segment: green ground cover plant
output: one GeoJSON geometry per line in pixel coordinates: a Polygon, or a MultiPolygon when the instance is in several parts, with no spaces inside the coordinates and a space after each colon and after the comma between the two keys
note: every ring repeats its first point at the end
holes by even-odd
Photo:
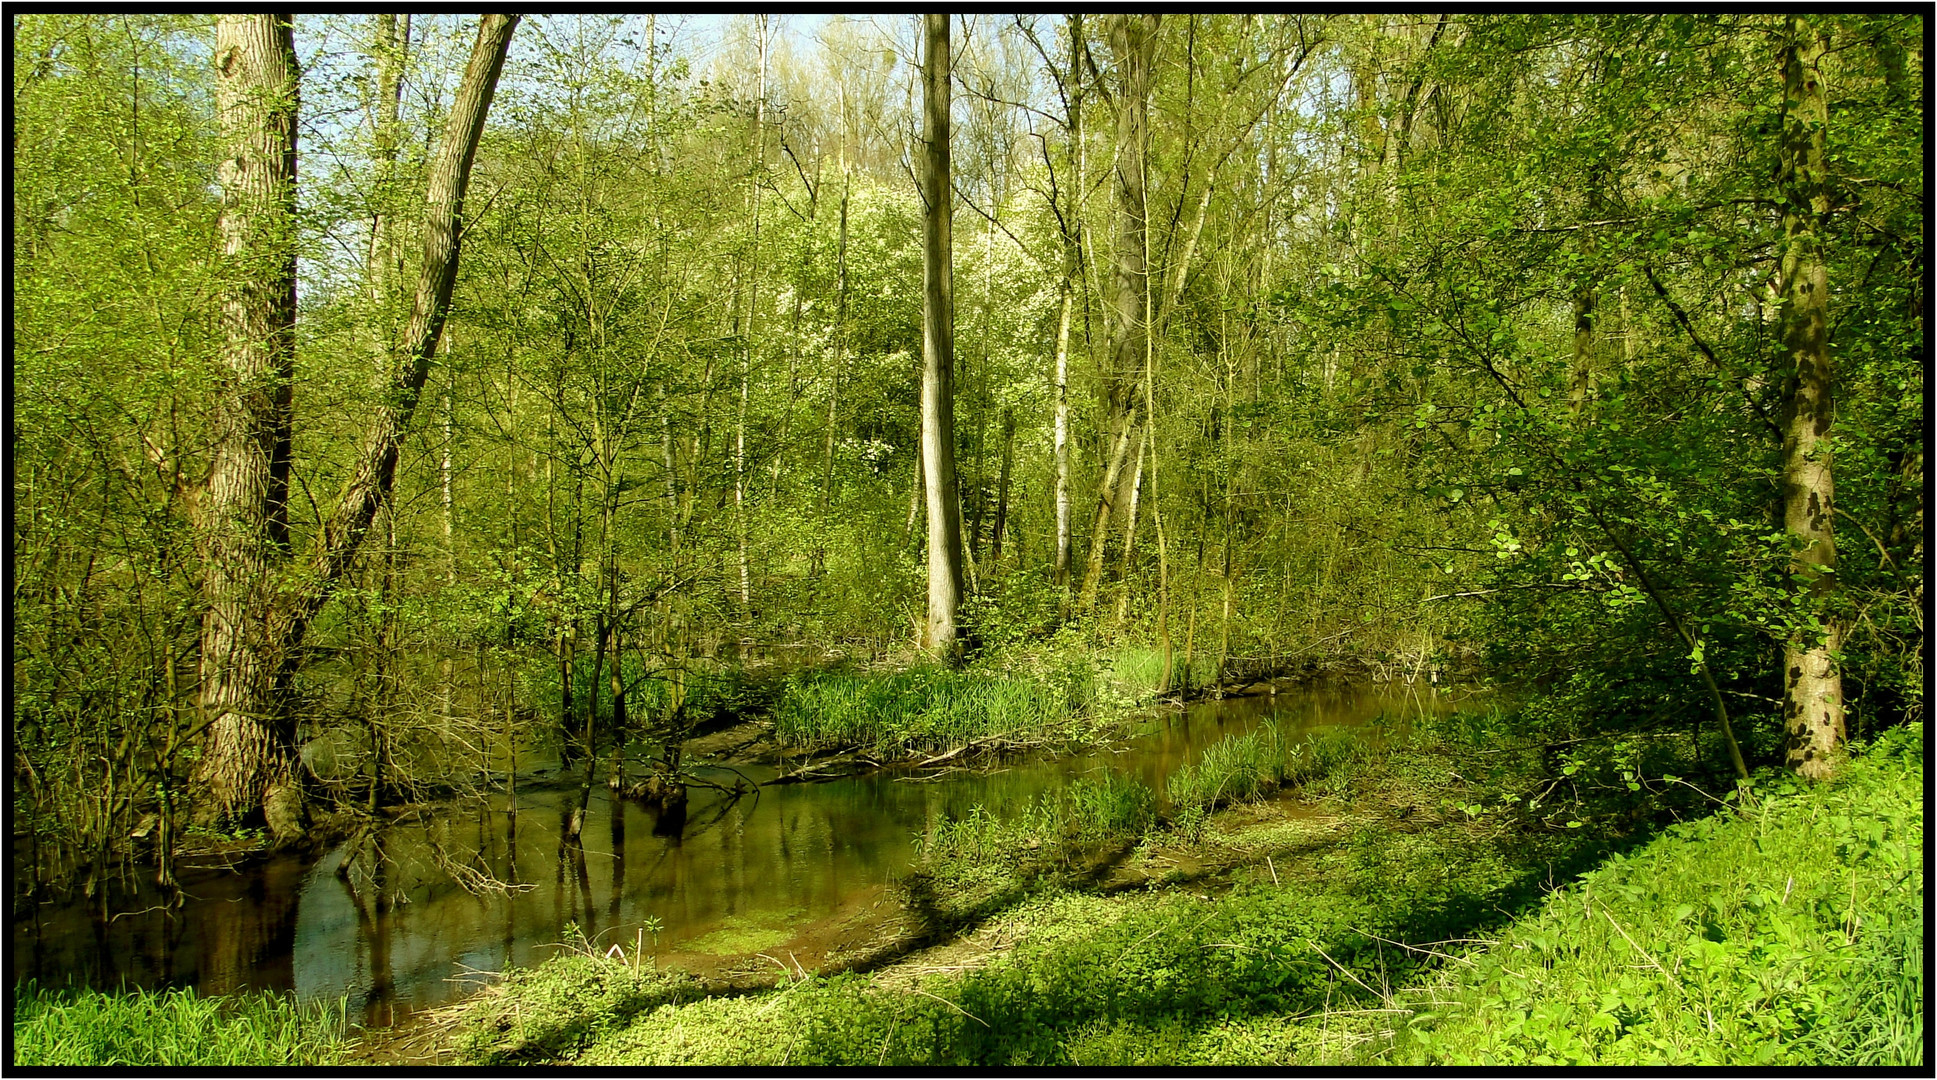
{"type": "Polygon", "coordinates": [[[1491,947],[1451,967],[1444,982],[1403,997],[1418,1009],[1403,1030],[1396,1057],[1410,1063],[1514,1064],[1921,1065],[1924,1023],[1923,949],[1925,917],[1922,726],[1889,731],[1852,763],[1846,780],[1830,788],[1810,788],[1774,774],[1763,775],[1760,795],[1716,815],[1687,822],[1556,892],[1491,947]]]}
{"type": "Polygon", "coordinates": [[[502,1065],[552,1060],[575,1054],[582,1046],[606,1037],[625,1019],[664,1004],[690,1001],[700,996],[699,981],[683,974],[658,971],[635,955],[607,957],[589,948],[574,949],[538,967],[510,971],[502,985],[473,1002],[460,1049],[473,1064],[502,1065]]]}
{"type": "Polygon", "coordinates": [[[299,1003],[285,995],[202,996],[189,989],[111,993],[44,989],[28,982],[16,986],[12,1024],[13,1064],[17,1067],[98,1067],[127,1066],[175,1068],[317,1066],[338,1060],[347,1025],[342,1002],[299,1003]]]}

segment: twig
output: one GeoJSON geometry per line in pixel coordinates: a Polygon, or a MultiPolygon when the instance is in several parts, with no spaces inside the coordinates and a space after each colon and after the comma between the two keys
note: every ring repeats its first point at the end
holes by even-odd
{"type": "Polygon", "coordinates": [[[1630,945],[1639,954],[1680,989],[1686,990],[1681,985],[1676,977],[1665,968],[1627,934],[1625,930],[1615,921],[1603,901],[1602,914],[1630,945]]]}
{"type": "Polygon", "coordinates": [[[959,1006],[942,998],[915,987],[907,988],[915,993],[930,998],[948,1006],[964,1016],[981,1024],[986,1028],[991,1027],[987,1022],[963,1009],[959,1006]]]}
{"type": "Polygon", "coordinates": [[[1338,970],[1370,993],[1377,995],[1378,992],[1374,990],[1332,958],[1313,940],[1307,937],[1308,944],[1338,970]]]}
{"type": "MultiPolygon", "coordinates": [[[[1415,946],[1402,942],[1384,938],[1378,935],[1360,930],[1356,931],[1374,940],[1413,952],[1462,963],[1473,967],[1473,961],[1468,958],[1447,953],[1428,947],[1415,946]]],[[[1481,939],[1457,939],[1457,943],[1474,943],[1490,945],[1497,944],[1497,942],[1481,939]]],[[[1433,944],[1446,944],[1455,943],[1454,939],[1433,944]]]]}

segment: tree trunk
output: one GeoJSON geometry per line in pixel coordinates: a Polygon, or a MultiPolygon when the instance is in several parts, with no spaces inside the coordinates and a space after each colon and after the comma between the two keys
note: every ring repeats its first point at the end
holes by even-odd
{"type": "Polygon", "coordinates": [[[1578,421],[1592,391],[1595,306],[1596,297],[1592,285],[1584,282],[1573,292],[1573,309],[1575,320],[1573,359],[1570,373],[1569,404],[1570,419],[1578,421]]]}
{"type": "Polygon", "coordinates": [[[1083,591],[1083,610],[1093,610],[1109,530],[1111,489],[1121,474],[1122,456],[1127,453],[1136,416],[1141,367],[1144,362],[1148,284],[1145,234],[1147,230],[1146,158],[1149,144],[1148,102],[1159,15],[1127,15],[1109,16],[1107,34],[1118,70],[1116,179],[1117,205],[1113,293],[1109,325],[1111,358],[1104,382],[1106,414],[1111,417],[1115,440],[1111,465],[1106,465],[1083,591]]]}
{"type": "Polygon", "coordinates": [[[296,255],[294,219],[298,74],[290,15],[223,15],[216,26],[217,111],[228,148],[218,172],[224,195],[219,227],[227,273],[220,314],[225,340],[221,358],[229,382],[215,412],[214,458],[200,506],[202,586],[207,606],[201,629],[201,707],[208,732],[192,783],[198,821],[221,829],[255,822],[271,802],[277,835],[302,831],[296,754],[272,622],[277,572],[287,559],[287,510],[294,346],[296,255]]]}
{"type": "Polygon", "coordinates": [[[1131,585],[1130,577],[1139,521],[1139,507],[1148,442],[1148,427],[1139,436],[1134,469],[1125,482],[1127,506],[1122,548],[1119,553],[1118,575],[1121,588],[1116,609],[1115,622],[1121,624],[1127,616],[1131,585]]]}
{"type": "Polygon", "coordinates": [[[1781,276],[1784,283],[1783,340],[1792,367],[1784,413],[1782,492],[1785,528],[1800,544],[1791,561],[1791,579],[1808,594],[1812,626],[1793,631],[1784,648],[1787,765],[1806,778],[1822,780],[1835,773],[1845,730],[1841,677],[1833,659],[1840,637],[1835,617],[1827,610],[1835,587],[1836,553],[1832,522],[1834,490],[1828,432],[1833,420],[1832,376],[1828,346],[1828,283],[1818,230],[1828,209],[1824,153],[1827,110],[1819,66],[1828,43],[1803,17],[1792,16],[1782,58],[1785,107],[1782,130],[1781,172],[1784,236],[1781,276]]]}
{"type": "MultiPolygon", "coordinates": [[[[1067,15],[1068,69],[1062,80],[1067,107],[1068,156],[1074,173],[1068,212],[1059,215],[1064,245],[1064,279],[1062,284],[1054,378],[1054,446],[1056,477],[1056,519],[1055,582],[1059,589],[1068,590],[1072,549],[1071,524],[1071,468],[1069,450],[1068,365],[1071,318],[1082,267],[1083,176],[1082,109],[1084,85],[1082,79],[1083,32],[1080,13],[1067,15]]],[[[1062,596],[1062,617],[1068,617],[1069,599],[1066,590],[1062,596]]]]}
{"type": "Polygon", "coordinates": [[[1003,446],[998,475],[997,500],[992,536],[991,564],[999,562],[1001,558],[1009,511],[1009,499],[1016,424],[1012,410],[1006,406],[1001,412],[1001,426],[1003,446]]]}
{"type": "Polygon", "coordinates": [[[1086,561],[1086,569],[1079,600],[1079,610],[1087,615],[1094,611],[1101,579],[1105,552],[1105,544],[1123,468],[1128,459],[1128,451],[1135,420],[1134,401],[1130,411],[1119,418],[1099,489],[1097,510],[1086,561]]]}
{"type": "Polygon", "coordinates": [[[963,589],[960,512],[954,458],[951,192],[950,187],[950,15],[932,13],[925,16],[924,89],[924,141],[921,178],[924,201],[924,288],[922,410],[922,444],[926,483],[929,582],[925,647],[931,655],[951,665],[959,660],[957,616],[963,589]]]}
{"type": "Polygon", "coordinates": [[[750,624],[752,614],[749,551],[749,528],[746,509],[747,475],[746,437],[750,392],[750,370],[753,358],[759,289],[761,224],[761,182],[764,171],[764,104],[767,70],[767,31],[766,16],[756,16],[759,57],[759,76],[755,106],[753,137],[756,155],[755,173],[750,184],[752,255],[749,269],[745,335],[740,353],[740,378],[738,410],[736,414],[734,472],[734,498],[740,614],[750,624]]]}
{"type": "MultiPolygon", "coordinates": [[[[834,333],[834,365],[828,388],[824,443],[821,507],[823,515],[827,514],[831,504],[833,483],[832,476],[838,414],[837,410],[847,347],[847,322],[849,291],[847,261],[851,183],[851,163],[848,153],[847,110],[844,93],[840,97],[843,127],[840,161],[843,183],[839,214],[836,262],[837,297],[834,333]]],[[[824,542],[817,547],[816,565],[821,567],[825,548],[824,542]]]]}
{"type": "MultiPolygon", "coordinates": [[[[402,44],[398,40],[398,21],[395,13],[377,16],[373,58],[378,68],[378,81],[372,110],[375,147],[375,190],[372,197],[370,246],[365,266],[376,387],[385,387],[392,379],[396,328],[393,321],[398,263],[395,223],[399,117],[404,54],[408,44],[409,22],[405,16],[402,44]]],[[[389,722],[394,704],[395,674],[392,664],[396,640],[395,596],[399,581],[400,561],[394,502],[386,498],[379,508],[374,526],[384,538],[378,588],[378,622],[375,642],[373,702],[368,719],[372,754],[367,809],[374,813],[383,802],[384,764],[389,756],[389,722]]],[[[445,478],[448,497],[448,465],[445,478]]],[[[448,541],[448,509],[445,520],[448,541]]]]}
{"type": "MultiPolygon", "coordinates": [[[[1575,288],[1572,298],[1575,326],[1569,384],[1569,416],[1571,422],[1578,423],[1592,393],[1596,376],[1595,351],[1597,293],[1591,276],[1594,272],[1590,264],[1587,276],[1575,288]]],[[[1585,204],[1586,213],[1591,217],[1601,217],[1602,201],[1597,191],[1589,190],[1585,204]]],[[[1593,234],[1589,232],[1582,237],[1591,260],[1594,249],[1593,234]]]]}
{"type": "Polygon", "coordinates": [[[424,259],[405,340],[405,362],[394,366],[389,396],[378,410],[335,508],[321,529],[306,571],[279,603],[270,555],[286,555],[295,275],[291,213],[294,201],[296,84],[293,36],[288,16],[228,16],[217,24],[218,103],[233,151],[224,162],[224,248],[239,270],[224,310],[229,342],[226,353],[239,393],[228,407],[203,507],[209,612],[203,630],[204,712],[213,716],[195,779],[201,820],[234,823],[264,817],[278,838],[292,837],[306,826],[287,691],[306,627],[348,569],[394,481],[400,443],[407,433],[446,317],[456,273],[464,192],[489,105],[518,15],[486,15],[453,107],[428,187],[424,259]]]}
{"type": "Polygon", "coordinates": [[[399,155],[399,121],[403,70],[409,45],[410,16],[404,15],[399,39],[399,19],[394,13],[375,16],[374,51],[378,69],[378,82],[372,111],[375,158],[375,175],[366,270],[377,343],[377,375],[380,381],[389,380],[394,344],[391,317],[400,260],[395,225],[398,208],[397,162],[399,155]]]}
{"type": "MultiPolygon", "coordinates": [[[[1071,496],[1070,486],[1068,375],[1068,347],[1073,290],[1066,281],[1061,298],[1053,390],[1054,410],[1055,528],[1054,579],[1059,590],[1066,589],[1069,581],[1071,496]]],[[[1067,607],[1066,594],[1062,604],[1067,607]]]]}
{"type": "MultiPolygon", "coordinates": [[[[1160,476],[1157,417],[1154,399],[1155,354],[1154,339],[1148,330],[1155,322],[1151,294],[1146,276],[1144,292],[1146,333],[1144,339],[1143,387],[1146,418],[1145,439],[1149,446],[1151,475],[1151,519],[1157,535],[1159,574],[1157,631],[1163,658],[1159,692],[1169,692],[1173,675],[1173,656],[1169,625],[1169,584],[1166,537],[1159,499],[1159,480],[1160,476]]],[[[1148,262],[1148,230],[1145,234],[1146,266],[1148,262]]]]}

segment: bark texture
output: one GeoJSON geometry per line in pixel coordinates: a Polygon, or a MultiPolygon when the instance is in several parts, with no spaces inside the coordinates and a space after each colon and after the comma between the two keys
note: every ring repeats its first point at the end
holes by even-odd
{"type": "Polygon", "coordinates": [[[1836,587],[1836,551],[1833,528],[1834,488],[1828,433],[1833,420],[1832,375],[1828,343],[1828,281],[1821,249],[1821,226],[1828,209],[1824,151],[1827,109],[1820,67],[1828,42],[1804,17],[1791,17],[1782,58],[1784,105],[1781,152],[1781,178],[1784,236],[1781,270],[1783,285],[1782,334],[1790,374],[1783,426],[1782,495],[1785,527],[1800,545],[1791,561],[1791,578],[1807,595],[1811,623],[1794,631],[1784,646],[1786,754],[1789,767],[1812,780],[1833,775],[1846,729],[1840,675],[1833,659],[1841,638],[1829,601],[1836,587]]]}
{"type": "Polygon", "coordinates": [[[922,444],[928,529],[928,599],[924,646],[930,654],[948,663],[959,659],[957,616],[963,592],[961,528],[954,455],[951,189],[950,184],[950,16],[946,14],[925,15],[924,92],[924,140],[921,183],[924,202],[924,293],[922,407],[922,444]]]}
{"type": "Polygon", "coordinates": [[[301,828],[289,809],[297,778],[292,736],[273,650],[274,569],[286,559],[296,275],[294,228],[298,73],[290,14],[222,16],[218,21],[215,59],[217,111],[227,150],[217,170],[224,200],[219,222],[225,285],[221,305],[224,388],[215,412],[214,459],[200,505],[200,551],[206,607],[200,634],[200,706],[208,730],[193,780],[199,822],[222,829],[252,823],[271,802],[278,833],[301,828]]]}

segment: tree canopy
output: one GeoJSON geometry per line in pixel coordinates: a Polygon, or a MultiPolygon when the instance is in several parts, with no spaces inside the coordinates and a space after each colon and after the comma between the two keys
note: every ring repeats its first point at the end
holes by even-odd
{"type": "MultiPolygon", "coordinates": [[[[290,169],[242,236],[233,112],[272,90],[225,90],[218,19],[180,14],[13,15],[12,621],[14,797],[40,833],[84,851],[207,787],[222,731],[209,620],[297,618],[282,679],[263,696],[291,774],[315,793],[412,782],[454,753],[474,772],[510,738],[594,759],[635,738],[676,746],[691,665],[772,645],[911,662],[930,619],[927,514],[959,514],[962,643],[969,657],[1049,639],[1151,642],[1174,688],[1317,657],[1399,671],[1477,671],[1545,690],[1557,730],[1673,727],[1710,740],[1729,767],[1780,759],[1822,776],[1843,739],[1923,712],[1926,268],[1923,17],[1855,10],[1831,14],[958,16],[947,26],[951,307],[952,506],[923,495],[923,57],[912,20],[533,16],[500,51],[462,178],[451,173],[491,24],[444,16],[297,16],[285,23],[290,169]],[[252,518],[226,496],[240,353],[272,338],[279,496],[252,518]],[[232,305],[272,250],[293,275],[287,319],[252,329],[232,305]],[[304,747],[340,743],[354,767],[324,777],[304,747]]],[[[224,798],[238,824],[263,820],[260,794],[224,798]]]]}

